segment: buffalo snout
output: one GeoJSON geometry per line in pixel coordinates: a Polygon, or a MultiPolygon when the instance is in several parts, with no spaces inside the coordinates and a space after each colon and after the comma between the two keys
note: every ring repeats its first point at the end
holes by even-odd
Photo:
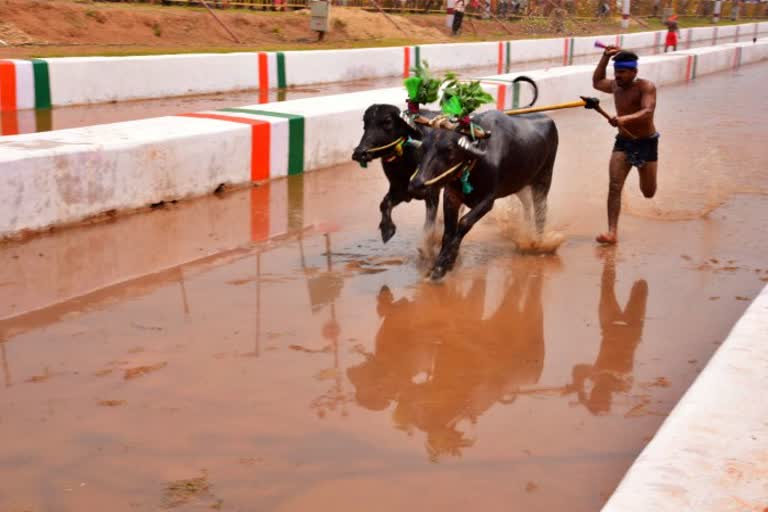
{"type": "Polygon", "coordinates": [[[372,160],[369,155],[367,150],[362,148],[359,146],[354,149],[352,156],[352,160],[361,163],[366,163],[372,160]]]}

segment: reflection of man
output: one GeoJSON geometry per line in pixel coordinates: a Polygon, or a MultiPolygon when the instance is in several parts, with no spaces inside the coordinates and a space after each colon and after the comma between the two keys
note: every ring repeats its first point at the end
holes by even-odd
{"type": "Polygon", "coordinates": [[[602,337],[600,351],[593,365],[581,364],[573,367],[573,387],[577,390],[579,401],[593,414],[607,413],[611,408],[612,393],[627,392],[631,389],[635,352],[641,340],[644,322],[648,290],[646,280],[637,280],[631,289],[630,296],[623,312],[615,297],[615,254],[612,250],[605,258],[602,276],[599,315],[602,337]],[[585,390],[587,380],[591,381],[592,389],[589,393],[585,390]]]}
{"type": "Polygon", "coordinates": [[[537,383],[543,370],[544,352],[543,313],[541,298],[543,265],[556,260],[551,258],[523,257],[519,262],[499,306],[491,316],[483,318],[487,282],[485,278],[474,280],[467,294],[462,294],[459,285],[438,287],[426,284],[419,288],[415,298],[394,301],[388,288],[384,287],[379,295],[378,312],[384,318],[376,337],[376,350],[363,363],[348,370],[348,377],[356,389],[356,400],[360,405],[373,410],[383,410],[394,401],[393,419],[396,427],[409,433],[417,429],[427,433],[426,448],[433,460],[444,454],[461,455],[461,449],[473,444],[462,429],[465,423],[473,424],[495,404],[513,402],[521,386],[537,383]]]}

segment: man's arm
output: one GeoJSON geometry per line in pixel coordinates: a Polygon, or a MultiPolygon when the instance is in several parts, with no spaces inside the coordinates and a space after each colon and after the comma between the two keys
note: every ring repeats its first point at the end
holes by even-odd
{"type": "Polygon", "coordinates": [[[598,90],[608,93],[613,93],[613,80],[606,79],[606,69],[611,56],[616,54],[619,50],[616,46],[608,46],[605,50],[593,74],[593,87],[598,90]]]}
{"type": "Polygon", "coordinates": [[[644,81],[641,86],[641,108],[635,113],[617,117],[617,126],[622,126],[626,123],[638,121],[652,121],[655,110],[656,102],[656,87],[651,81],[644,81]]]}

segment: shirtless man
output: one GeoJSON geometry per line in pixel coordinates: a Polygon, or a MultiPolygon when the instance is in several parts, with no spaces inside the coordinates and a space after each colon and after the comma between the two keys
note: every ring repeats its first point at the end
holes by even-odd
{"type": "Polygon", "coordinates": [[[638,56],[632,52],[621,50],[613,45],[605,49],[602,57],[593,74],[593,88],[614,95],[617,116],[612,117],[609,122],[619,129],[610,161],[609,171],[610,177],[607,206],[608,214],[608,232],[598,235],[597,241],[604,244],[614,244],[618,241],[617,227],[621,204],[621,193],[627,176],[633,166],[638,168],[641,191],[646,198],[652,198],[656,193],[657,153],[659,136],[654,125],[654,113],[656,102],[656,87],[651,81],[637,78],[637,66],[638,56]],[[615,80],[606,79],[606,68],[611,56],[614,62],[615,80]]]}

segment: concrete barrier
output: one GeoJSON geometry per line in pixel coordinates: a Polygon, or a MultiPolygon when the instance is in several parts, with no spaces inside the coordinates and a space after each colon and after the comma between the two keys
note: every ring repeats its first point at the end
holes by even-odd
{"type": "Polygon", "coordinates": [[[763,511],[768,504],[768,451],[766,443],[768,436],[768,400],[763,399],[768,386],[768,286],[753,302],[699,376],[667,418],[653,439],[639,456],[605,506],[603,512],[680,512],[763,511]]]}
{"type": "MultiPolygon", "coordinates": [[[[113,210],[128,210],[159,202],[209,193],[222,184],[243,184],[296,174],[349,161],[352,150],[360,139],[362,112],[373,103],[405,104],[405,90],[393,88],[243,107],[44,133],[0,138],[0,237],[78,221],[113,210]]],[[[700,75],[768,58],[768,42],[742,43],[643,58],[640,72],[660,85],[694,79],[700,75]]],[[[540,84],[540,105],[574,100],[581,94],[595,94],[591,87],[592,64],[525,71],[540,84]]],[[[530,92],[526,86],[515,87],[511,82],[518,74],[501,74],[481,79],[483,86],[496,100],[485,108],[510,108],[530,102],[530,92]]]]}
{"type": "MultiPolygon", "coordinates": [[[[498,73],[509,72],[510,64],[549,59],[562,59],[562,65],[572,65],[574,56],[594,55],[601,51],[593,46],[595,40],[636,49],[653,47],[658,52],[663,48],[663,31],[549,39],[410,46],[404,47],[282,52],[170,55],[131,57],[82,57],[23,60],[0,60],[0,112],[88,103],[109,102],[252,89],[260,90],[260,103],[266,103],[268,89],[367,78],[407,75],[411,67],[426,59],[434,70],[457,70],[496,65],[498,73]]],[[[768,33],[768,23],[684,29],[681,35],[681,48],[704,42],[733,42],[738,35],[768,33]]]]}

